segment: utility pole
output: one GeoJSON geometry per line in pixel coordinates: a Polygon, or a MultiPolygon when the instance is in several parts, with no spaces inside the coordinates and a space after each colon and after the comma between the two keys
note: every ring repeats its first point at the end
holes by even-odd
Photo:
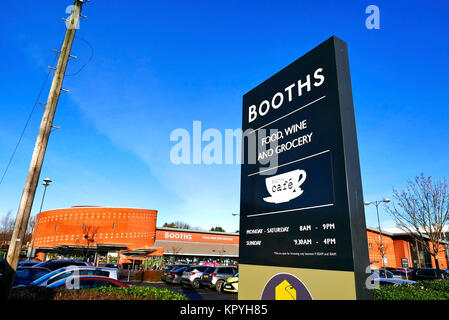
{"type": "Polygon", "coordinates": [[[30,215],[39,178],[51,130],[56,109],[61,91],[67,91],[62,88],[65,73],[76,31],[79,25],[82,6],[85,0],[75,0],[70,16],[66,21],[66,32],[59,57],[40,127],[33,153],[26,183],[23,191],[7,256],[7,261],[2,279],[1,298],[8,299],[10,290],[13,284],[21,250],[30,215]]]}

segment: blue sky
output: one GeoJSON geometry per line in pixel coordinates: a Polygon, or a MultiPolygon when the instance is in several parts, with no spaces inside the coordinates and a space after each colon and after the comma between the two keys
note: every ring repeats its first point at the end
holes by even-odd
{"type": "MultiPolygon", "coordinates": [[[[66,78],[63,87],[71,91],[61,97],[54,124],[62,128],[51,134],[41,178],[50,177],[54,182],[48,191],[44,209],[64,208],[74,205],[94,205],[149,208],[159,210],[158,224],[179,220],[207,229],[219,225],[232,232],[239,229],[238,219],[230,214],[239,210],[240,169],[238,165],[172,165],[169,156],[171,147],[170,132],[178,127],[191,131],[193,121],[201,120],[203,129],[214,128],[221,130],[241,128],[242,95],[332,35],[336,35],[348,43],[364,195],[367,201],[391,197],[392,187],[401,188],[411,178],[422,173],[437,177],[448,176],[449,142],[448,117],[449,31],[447,2],[391,1],[318,2],[302,1],[136,1],[130,2],[97,0],[87,4],[82,13],[89,17],[82,21],[77,36],[88,41],[94,49],[93,59],[78,75],[66,78]],[[367,30],[365,8],[372,3],[380,8],[380,30],[367,30]]],[[[70,1],[47,2],[36,5],[35,1],[7,1],[0,25],[1,96],[0,121],[0,170],[4,170],[54,56],[51,49],[59,49],[65,30],[62,18],[70,1]]],[[[17,211],[42,113],[39,106],[35,111],[29,126],[0,190],[0,212],[17,211]]],[[[79,58],[70,62],[67,74],[75,73],[89,58],[91,51],[83,40],[77,39],[71,52],[79,58]]],[[[377,226],[375,207],[366,209],[367,225],[377,226]]],[[[43,189],[40,184],[32,213],[38,210],[43,189]]],[[[383,226],[393,226],[389,216],[382,212],[383,226]]],[[[40,101],[46,101],[49,88],[48,84],[40,101]]]]}

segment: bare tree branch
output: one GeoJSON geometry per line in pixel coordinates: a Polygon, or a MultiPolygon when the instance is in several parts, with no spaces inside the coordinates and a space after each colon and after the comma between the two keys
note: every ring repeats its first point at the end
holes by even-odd
{"type": "Polygon", "coordinates": [[[402,230],[421,243],[435,259],[437,268],[439,268],[438,259],[437,257],[443,244],[442,239],[443,228],[448,223],[449,215],[449,197],[446,177],[441,180],[433,181],[431,177],[426,177],[422,174],[412,181],[408,181],[406,188],[401,191],[393,189],[394,202],[389,206],[387,206],[387,211],[393,218],[397,227],[402,230]]]}

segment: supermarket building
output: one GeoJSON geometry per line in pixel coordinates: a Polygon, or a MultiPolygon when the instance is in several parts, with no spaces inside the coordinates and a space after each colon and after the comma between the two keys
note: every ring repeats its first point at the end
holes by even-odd
{"type": "MultiPolygon", "coordinates": [[[[145,260],[161,257],[170,261],[201,262],[212,262],[226,264],[233,264],[238,263],[239,248],[239,233],[231,233],[213,232],[156,227],[157,211],[145,209],[96,207],[90,206],[77,206],[71,208],[46,211],[38,215],[35,229],[33,246],[36,250],[36,256],[42,260],[48,259],[54,256],[75,257],[83,256],[99,264],[112,261],[114,259],[123,264],[129,263],[138,264],[145,260]]],[[[385,231],[380,232],[373,228],[367,228],[367,235],[370,263],[374,267],[383,267],[381,250],[382,244],[386,254],[386,266],[394,268],[407,266],[412,267],[435,267],[435,261],[423,246],[406,234],[397,229],[393,232],[385,231]]],[[[442,246],[438,255],[438,259],[440,268],[448,268],[447,250],[442,246]]]]}

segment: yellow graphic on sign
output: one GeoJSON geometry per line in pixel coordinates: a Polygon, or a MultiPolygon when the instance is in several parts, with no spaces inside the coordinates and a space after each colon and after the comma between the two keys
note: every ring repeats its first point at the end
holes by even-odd
{"type": "Polygon", "coordinates": [[[293,287],[288,281],[285,280],[279,284],[275,289],[275,300],[296,300],[296,291],[293,287]]]}

